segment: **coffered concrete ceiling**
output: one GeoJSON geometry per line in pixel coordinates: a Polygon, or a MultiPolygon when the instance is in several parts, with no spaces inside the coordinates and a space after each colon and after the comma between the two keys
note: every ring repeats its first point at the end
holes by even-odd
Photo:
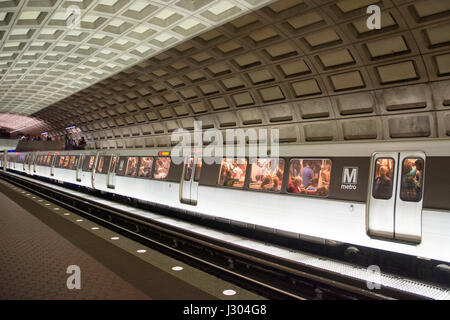
{"type": "Polygon", "coordinates": [[[82,0],[0,0],[0,112],[16,113],[29,115],[105,78],[211,28],[271,2],[271,0],[82,0]]]}
{"type": "Polygon", "coordinates": [[[62,135],[66,126],[78,126],[88,138],[90,148],[108,148],[170,146],[170,133],[179,128],[193,130],[193,120],[201,120],[204,128],[216,129],[261,127],[279,129],[281,142],[304,143],[322,141],[382,140],[450,137],[450,2],[439,0],[281,0],[246,14],[151,57],[33,114],[49,123],[51,135],[62,135]],[[378,4],[382,9],[381,30],[368,30],[366,9],[369,4],[378,4]]]}

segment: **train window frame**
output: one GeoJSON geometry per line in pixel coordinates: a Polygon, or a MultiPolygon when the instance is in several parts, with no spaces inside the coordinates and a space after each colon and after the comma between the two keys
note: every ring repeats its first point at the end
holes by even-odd
{"type": "Polygon", "coordinates": [[[138,156],[138,165],[136,178],[145,179],[153,179],[153,170],[155,161],[155,157],[153,156],[138,156]],[[152,162],[150,168],[150,176],[141,176],[139,175],[141,166],[142,158],[151,158],[152,160],[152,162]]]}
{"type": "Polygon", "coordinates": [[[85,157],[83,161],[82,170],[84,172],[91,172],[93,168],[94,167],[95,167],[95,155],[85,155],[85,157]],[[90,162],[91,157],[93,157],[94,159],[93,163],[91,168],[89,168],[90,162]]]}
{"type": "Polygon", "coordinates": [[[69,158],[69,162],[68,169],[71,170],[75,170],[77,166],[78,162],[77,160],[78,156],[76,155],[70,155],[69,158]],[[70,165],[72,161],[72,157],[74,159],[72,167],[71,165],[70,165]]]}
{"type": "Polygon", "coordinates": [[[64,158],[63,167],[64,169],[68,169],[68,168],[70,161],[70,155],[65,155],[64,158]]]}
{"type": "Polygon", "coordinates": [[[199,182],[201,177],[201,173],[203,165],[203,162],[202,157],[197,157],[197,162],[196,164],[194,160],[195,167],[194,178],[193,182],[199,182]],[[200,162],[200,166],[199,168],[199,164],[200,162]]]}
{"type": "Polygon", "coordinates": [[[115,170],[116,175],[120,177],[126,177],[125,173],[128,159],[128,156],[118,156],[118,158],[116,162],[116,166],[115,170]],[[123,167],[121,170],[120,165],[121,161],[124,161],[123,167]]]}
{"type": "Polygon", "coordinates": [[[63,155],[59,155],[58,157],[57,155],[57,160],[55,166],[57,168],[62,168],[64,163],[64,160],[65,156],[63,155]]]}
{"type": "Polygon", "coordinates": [[[126,159],[125,169],[123,175],[125,177],[137,178],[138,177],[138,173],[140,162],[140,157],[136,155],[137,156],[127,156],[126,159]],[[137,161],[136,162],[136,170],[134,175],[127,174],[129,167],[129,163],[130,159],[133,159],[134,157],[137,161]]]}
{"type": "Polygon", "coordinates": [[[111,159],[108,170],[108,174],[109,174],[113,173],[117,175],[116,171],[116,167],[120,156],[114,155],[115,156],[111,156],[111,159]]]}
{"type": "Polygon", "coordinates": [[[88,155],[84,154],[82,154],[80,159],[79,168],[81,171],[85,171],[84,169],[86,161],[85,160],[87,159],[88,155]]]}
{"type": "Polygon", "coordinates": [[[156,159],[154,159],[152,179],[160,181],[165,181],[168,179],[172,165],[172,160],[170,156],[159,156],[157,157],[153,157],[156,159]],[[169,168],[165,177],[163,178],[156,178],[155,175],[157,168],[156,170],[156,166],[157,160],[161,159],[165,158],[163,159],[169,159],[170,163],[169,168]]]}
{"type": "Polygon", "coordinates": [[[391,200],[394,195],[394,176],[396,176],[396,160],[392,157],[380,157],[376,158],[375,163],[373,167],[372,178],[373,179],[371,189],[371,197],[377,200],[391,200]],[[376,176],[376,167],[377,163],[380,159],[383,160],[392,160],[393,162],[392,174],[393,173],[391,188],[391,194],[389,198],[384,198],[376,197],[374,194],[375,190],[376,176]]]}
{"type": "Polygon", "coordinates": [[[230,189],[241,190],[246,190],[247,176],[248,167],[249,163],[249,159],[246,157],[234,157],[230,158],[224,157],[221,162],[218,175],[216,179],[216,186],[218,187],[230,189]],[[221,178],[222,170],[222,166],[224,161],[229,160],[227,159],[237,160],[241,159],[246,161],[245,172],[243,173],[244,179],[242,186],[228,186],[224,184],[220,184],[219,182],[221,178]]]}
{"type": "Polygon", "coordinates": [[[188,160],[188,162],[184,164],[185,168],[184,181],[190,181],[191,177],[192,177],[192,173],[194,169],[195,165],[194,160],[196,159],[193,157],[189,157],[188,160]],[[191,170],[190,172],[186,169],[188,169],[191,164],[191,170]],[[187,175],[188,174],[190,175],[187,175]]]}
{"type": "MultiPolygon", "coordinates": [[[[283,190],[287,195],[298,196],[317,198],[328,198],[330,194],[330,189],[332,185],[333,162],[334,161],[330,158],[326,157],[322,158],[314,157],[290,157],[286,166],[287,174],[288,174],[286,178],[285,179],[287,180],[283,190]],[[289,182],[291,178],[291,162],[295,160],[310,161],[329,161],[330,163],[329,181],[327,194],[325,195],[306,193],[299,193],[289,192],[288,189],[289,186],[289,182]]],[[[317,186],[317,190],[319,189],[317,186]]]]}
{"type": "Polygon", "coordinates": [[[416,156],[412,156],[410,157],[405,157],[402,162],[401,171],[399,176],[400,178],[400,189],[399,196],[402,201],[406,202],[410,202],[417,203],[423,200],[423,192],[424,192],[423,188],[424,184],[423,173],[425,169],[425,161],[423,158],[416,156]],[[420,188],[420,197],[416,200],[404,199],[402,191],[403,191],[404,183],[403,177],[404,175],[404,169],[405,161],[409,160],[413,159],[422,161],[422,176],[420,188]]]}
{"type": "Polygon", "coordinates": [[[283,166],[283,174],[278,185],[279,185],[279,190],[278,190],[256,189],[251,187],[252,179],[251,179],[253,167],[253,165],[257,163],[258,160],[263,159],[265,159],[274,160],[278,158],[270,157],[258,157],[252,162],[249,161],[248,165],[250,165],[250,171],[248,184],[247,189],[250,191],[261,192],[265,192],[278,194],[283,193],[283,184],[285,177],[287,159],[285,158],[278,157],[279,160],[284,162],[282,168],[283,166]]]}
{"type": "Polygon", "coordinates": [[[45,166],[50,167],[52,167],[54,160],[54,156],[52,155],[48,155],[48,157],[46,159],[45,166]]]}
{"type": "Polygon", "coordinates": [[[99,155],[96,166],[95,172],[99,174],[108,174],[109,166],[111,160],[111,156],[109,155],[99,155]],[[102,168],[101,172],[99,171],[100,159],[103,158],[103,161],[102,168]]]}

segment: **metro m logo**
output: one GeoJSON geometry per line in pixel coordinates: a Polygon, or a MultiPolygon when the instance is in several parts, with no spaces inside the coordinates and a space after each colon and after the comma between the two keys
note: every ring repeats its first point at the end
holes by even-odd
{"type": "Polygon", "coordinates": [[[342,184],[357,184],[358,176],[358,167],[344,167],[342,177],[342,184]]]}

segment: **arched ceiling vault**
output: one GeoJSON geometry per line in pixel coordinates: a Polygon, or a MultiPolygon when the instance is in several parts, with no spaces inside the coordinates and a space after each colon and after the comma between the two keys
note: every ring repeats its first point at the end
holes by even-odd
{"type": "Polygon", "coordinates": [[[29,115],[149,57],[153,56],[198,34],[274,1],[274,0],[78,0],[0,0],[0,112],[16,113],[29,115]]]}
{"type": "Polygon", "coordinates": [[[415,138],[450,138],[450,2],[439,0],[358,0],[281,0],[196,37],[79,92],[34,114],[49,122],[51,135],[63,134],[65,126],[77,125],[88,136],[91,148],[143,147],[170,145],[170,132],[178,128],[193,130],[193,120],[202,120],[204,128],[216,129],[262,127],[280,129],[281,142],[293,142],[406,139],[415,138]],[[381,30],[368,30],[366,9],[369,4],[378,4],[382,9],[381,30]]]}

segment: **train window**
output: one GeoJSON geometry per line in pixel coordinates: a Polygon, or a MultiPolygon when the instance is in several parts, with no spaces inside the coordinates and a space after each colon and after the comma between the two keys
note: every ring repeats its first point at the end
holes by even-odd
{"type": "Polygon", "coordinates": [[[125,173],[126,176],[135,176],[137,175],[138,161],[138,157],[128,157],[127,162],[125,173]]]}
{"type": "Polygon", "coordinates": [[[114,173],[116,168],[115,169],[116,165],[116,164],[118,157],[114,156],[113,158],[112,156],[112,160],[111,162],[109,171],[110,173],[114,173]]]}
{"type": "Polygon", "coordinates": [[[155,169],[153,174],[153,178],[156,179],[162,180],[167,178],[170,168],[171,162],[171,158],[169,157],[158,157],[155,161],[155,169]]]}
{"type": "Polygon", "coordinates": [[[138,176],[141,177],[151,178],[152,172],[153,161],[153,157],[140,157],[140,161],[139,168],[138,176]]]}
{"type": "Polygon", "coordinates": [[[185,181],[189,181],[191,177],[192,172],[194,165],[194,159],[192,156],[188,161],[186,165],[185,171],[185,175],[184,179],[185,181]]]}
{"type": "Polygon", "coordinates": [[[95,160],[95,156],[91,156],[90,155],[88,164],[87,168],[89,172],[90,171],[93,169],[95,160]]]}
{"type": "Polygon", "coordinates": [[[76,158],[78,157],[74,156],[71,156],[70,159],[69,165],[69,169],[74,169],[74,168],[76,165],[76,158]]]}
{"type": "Polygon", "coordinates": [[[95,160],[95,156],[91,155],[92,156],[83,156],[83,171],[87,171],[87,172],[91,171],[94,165],[95,160]]]}
{"type": "Polygon", "coordinates": [[[118,165],[116,165],[116,174],[120,176],[126,175],[125,174],[125,173],[127,157],[119,157],[117,161],[118,161],[118,165]]]}
{"type": "Polygon", "coordinates": [[[111,159],[111,157],[109,156],[100,156],[98,160],[96,172],[102,174],[106,174],[108,169],[109,163],[111,159]]]}
{"type": "Polygon", "coordinates": [[[59,168],[63,168],[64,166],[65,156],[60,156],[59,161],[61,165],[60,166],[59,166],[58,162],[58,159],[56,155],[55,164],[53,165],[57,166],[61,167],[59,168]]]}
{"type": "Polygon", "coordinates": [[[70,160],[70,156],[65,156],[63,166],[64,168],[68,168],[70,160]]]}
{"type": "Polygon", "coordinates": [[[85,171],[86,171],[87,167],[87,160],[86,162],[87,157],[86,155],[82,155],[81,157],[81,161],[80,165],[82,170],[85,171]]]}
{"type": "Polygon", "coordinates": [[[424,160],[420,158],[406,158],[403,162],[402,173],[401,177],[402,177],[401,183],[400,196],[403,201],[414,202],[419,202],[422,198],[423,174],[424,164],[424,160]]]}
{"type": "Polygon", "coordinates": [[[328,196],[332,163],[330,159],[291,159],[289,170],[289,180],[287,188],[288,193],[313,195],[320,196],[328,196]]]}
{"type": "Polygon", "coordinates": [[[247,166],[247,160],[244,158],[232,159],[228,158],[224,158],[221,165],[218,182],[218,185],[222,186],[226,186],[238,188],[242,188],[244,185],[247,166]]]}
{"type": "Polygon", "coordinates": [[[52,160],[53,156],[49,155],[50,156],[47,156],[46,162],[46,166],[51,166],[52,162],[52,160]]]}
{"type": "Polygon", "coordinates": [[[392,197],[393,187],[393,179],[395,166],[394,159],[390,158],[378,158],[376,162],[375,169],[375,178],[373,183],[372,196],[376,199],[382,199],[387,200],[392,197]]]}
{"type": "Polygon", "coordinates": [[[259,190],[271,191],[280,192],[283,176],[285,163],[284,159],[274,158],[261,158],[252,163],[249,189],[259,190]]]}
{"type": "Polygon", "coordinates": [[[202,164],[202,158],[197,158],[196,168],[195,170],[194,181],[196,181],[196,182],[200,180],[202,164]]]}

